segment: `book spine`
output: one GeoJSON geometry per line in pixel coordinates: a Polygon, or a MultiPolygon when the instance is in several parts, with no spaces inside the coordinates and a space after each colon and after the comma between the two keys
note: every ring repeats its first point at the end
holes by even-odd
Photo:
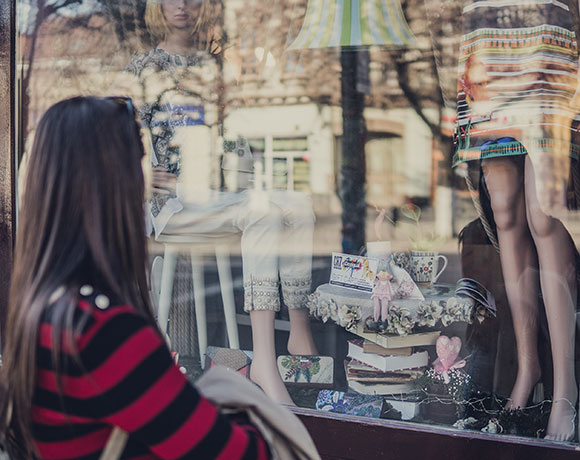
{"type": "Polygon", "coordinates": [[[366,353],[375,354],[379,354],[379,355],[383,354],[399,356],[410,356],[413,351],[413,347],[391,348],[384,348],[374,343],[372,343],[363,345],[363,351],[366,353]]]}
{"type": "Polygon", "coordinates": [[[371,368],[376,371],[380,372],[384,372],[384,370],[380,368],[366,362],[362,361],[360,361],[359,357],[354,357],[349,353],[346,357],[359,362],[360,362],[366,366],[370,367],[371,368]]]}

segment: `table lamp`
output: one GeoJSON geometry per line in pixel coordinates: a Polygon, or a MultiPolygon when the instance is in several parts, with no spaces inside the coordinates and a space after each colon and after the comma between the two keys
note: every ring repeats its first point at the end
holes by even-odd
{"type": "Polygon", "coordinates": [[[398,0],[309,0],[303,25],[297,37],[289,46],[288,50],[310,49],[336,47],[351,47],[377,45],[413,47],[417,45],[417,41],[409,28],[398,0]]]}

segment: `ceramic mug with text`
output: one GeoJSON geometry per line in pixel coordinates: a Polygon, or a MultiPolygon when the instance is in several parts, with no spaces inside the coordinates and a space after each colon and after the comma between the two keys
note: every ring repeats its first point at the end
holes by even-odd
{"type": "Polygon", "coordinates": [[[411,265],[410,275],[415,282],[419,284],[434,284],[441,275],[448,265],[448,261],[446,257],[435,252],[423,251],[411,251],[410,261],[411,265]],[[443,265],[439,271],[439,260],[443,260],[443,265]]]}

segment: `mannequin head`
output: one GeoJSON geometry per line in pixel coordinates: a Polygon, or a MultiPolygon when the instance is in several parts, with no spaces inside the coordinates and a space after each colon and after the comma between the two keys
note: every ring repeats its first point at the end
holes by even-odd
{"type": "Polygon", "coordinates": [[[209,11],[209,0],[147,0],[145,19],[149,31],[157,43],[165,41],[170,34],[185,30],[189,30],[192,36],[201,31],[203,25],[207,23],[207,18],[209,11]]]}

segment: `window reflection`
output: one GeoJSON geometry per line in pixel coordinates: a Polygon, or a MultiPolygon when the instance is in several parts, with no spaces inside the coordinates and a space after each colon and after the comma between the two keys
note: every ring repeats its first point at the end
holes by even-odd
{"type": "MultiPolygon", "coordinates": [[[[577,181],[577,5],[570,1],[501,3],[473,0],[384,0],[341,2],[317,0],[249,1],[228,0],[124,2],[100,1],[46,2],[18,1],[18,74],[21,153],[25,155],[39,117],[55,101],[80,94],[132,96],[153,145],[149,168],[153,194],[146,207],[153,232],[151,251],[167,260],[167,248],[175,248],[172,294],[161,299],[162,263],[152,264],[152,291],[163,311],[160,321],[193,377],[201,373],[200,346],[251,348],[263,371],[264,389],[280,399],[292,397],[297,405],[326,410],[447,425],[465,429],[568,440],[577,403],[575,376],[577,181]],[[367,254],[376,258],[368,270],[390,273],[393,289],[390,311],[374,316],[373,281],[357,280],[359,291],[330,284],[336,253],[367,254]],[[364,339],[362,351],[375,359],[386,352],[402,361],[427,350],[428,361],[382,369],[344,359],[358,351],[358,339],[364,339]],[[302,364],[310,370],[333,369],[326,393],[308,382],[286,388],[281,380],[308,380],[306,372],[291,369],[302,364]],[[194,290],[194,277],[203,277],[207,335],[199,334],[199,282],[194,290]],[[293,352],[304,355],[319,352],[333,360],[280,358],[293,352]],[[230,264],[231,282],[225,282],[215,257],[230,264]],[[242,310],[270,310],[264,324],[242,310]],[[266,330],[272,343],[260,348],[255,343],[266,330]],[[410,340],[418,333],[431,334],[430,342],[410,340]],[[234,313],[237,335],[225,326],[234,313]],[[465,277],[476,280],[484,289],[458,280],[465,277]],[[496,312],[490,307],[487,291],[494,295],[496,312]],[[443,271],[435,286],[427,286],[439,271],[443,271]],[[544,398],[539,397],[537,382],[544,383],[544,398]],[[515,415],[505,409],[528,407],[515,415]],[[256,224],[262,232],[247,233],[256,224]]],[[[351,274],[369,260],[351,259],[351,274]]]]}

